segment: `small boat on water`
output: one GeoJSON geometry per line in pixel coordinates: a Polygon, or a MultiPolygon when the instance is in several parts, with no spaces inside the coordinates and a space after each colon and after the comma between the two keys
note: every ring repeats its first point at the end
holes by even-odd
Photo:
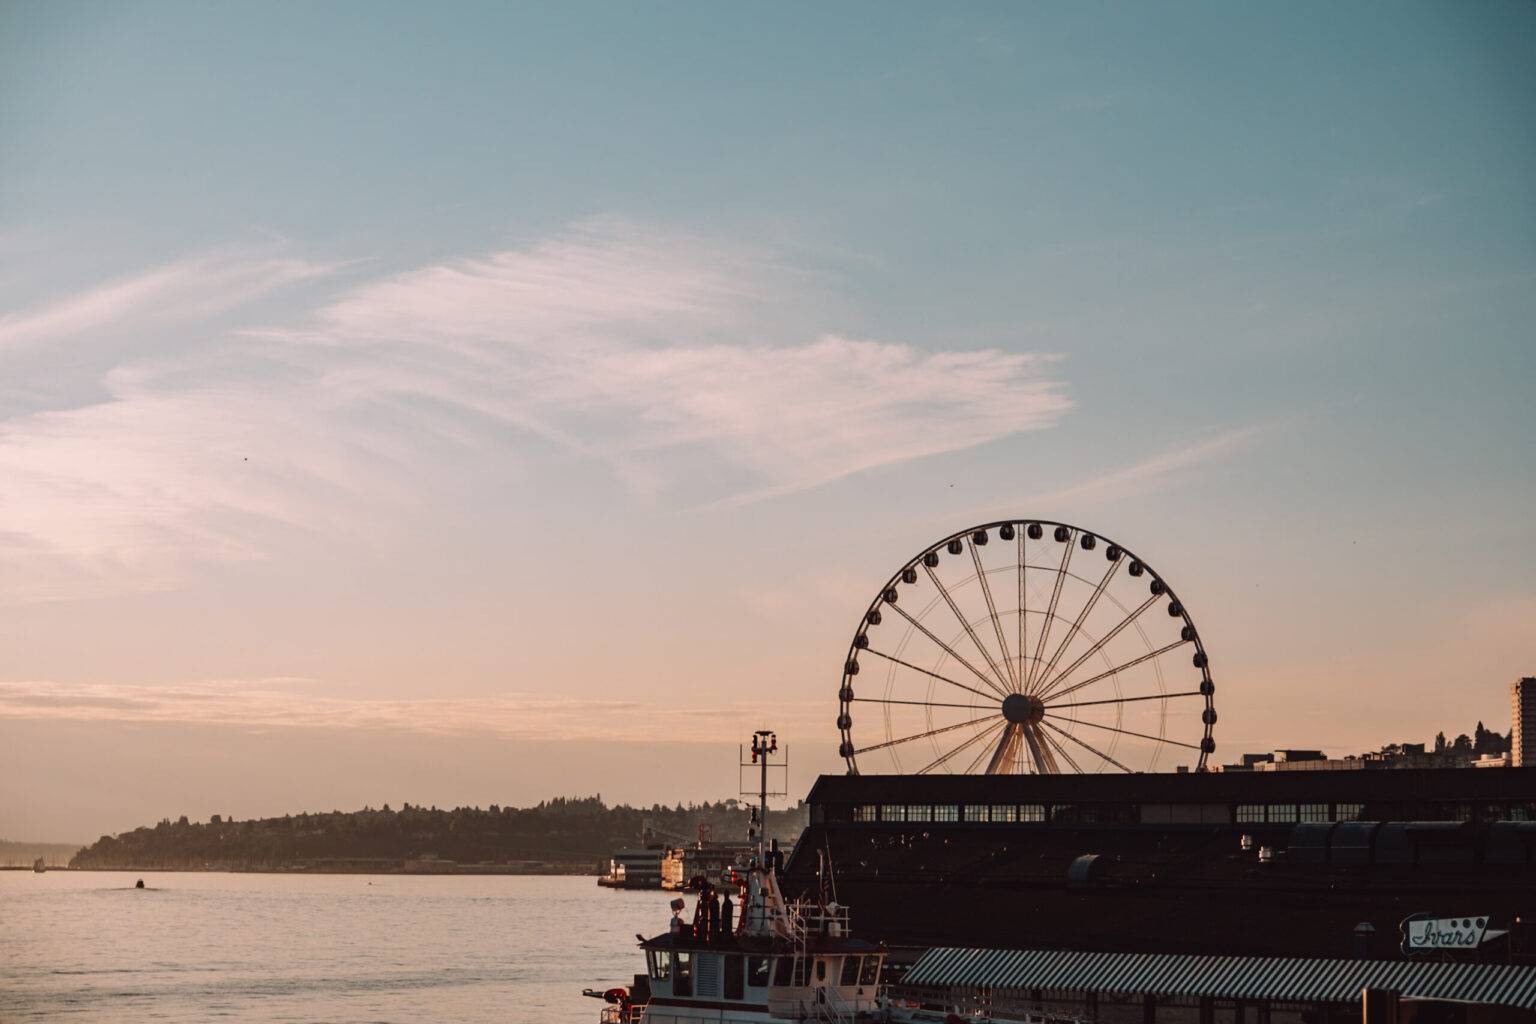
{"type": "Polygon", "coordinates": [[[752,834],[752,852],[743,865],[699,891],[691,921],[685,918],[686,901],[674,898],[668,930],[652,937],[635,935],[647,966],[630,988],[584,989],[583,995],[604,1000],[598,1024],[777,1024],[794,1021],[858,1024],[865,1022],[945,1022],[951,1016],[895,1004],[885,997],[880,984],[886,950],[852,935],[847,908],[826,897],[816,901],[785,899],[779,880],[783,854],[763,837],[768,795],[767,758],[778,746],[772,732],[759,730],[753,737],[753,759],[763,770],[752,834]]]}
{"type": "Polygon", "coordinates": [[[35,859],[33,866],[33,871],[36,873],[45,873],[47,869],[46,861],[42,856],[35,859]]]}

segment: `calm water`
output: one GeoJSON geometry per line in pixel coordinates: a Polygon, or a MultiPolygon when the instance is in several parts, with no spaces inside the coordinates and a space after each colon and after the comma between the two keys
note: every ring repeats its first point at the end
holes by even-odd
{"type": "Polygon", "coordinates": [[[665,930],[670,893],[607,891],[587,877],[283,875],[199,873],[32,872],[0,871],[0,1021],[100,1021],[507,1022],[511,1024],[594,1024],[602,1003],[580,996],[581,988],[626,984],[643,965],[633,935],[665,930]],[[139,876],[150,889],[131,888],[139,876]]]}

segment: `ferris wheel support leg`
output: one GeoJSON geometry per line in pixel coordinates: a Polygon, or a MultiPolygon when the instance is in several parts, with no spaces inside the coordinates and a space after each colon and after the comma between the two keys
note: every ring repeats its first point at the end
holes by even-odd
{"type": "Polygon", "coordinates": [[[1015,758],[1023,727],[1017,723],[1009,723],[1000,737],[986,768],[986,774],[1001,774],[1008,773],[1015,758]]]}
{"type": "Polygon", "coordinates": [[[1027,728],[1020,726],[1023,738],[1037,767],[1049,773],[1060,774],[1060,769],[1053,754],[1048,747],[1040,742],[1033,728],[1027,728]]]}

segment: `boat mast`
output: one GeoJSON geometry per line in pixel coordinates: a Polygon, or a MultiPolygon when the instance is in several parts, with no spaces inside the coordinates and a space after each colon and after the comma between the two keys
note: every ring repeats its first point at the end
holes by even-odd
{"type": "MultiPolygon", "coordinates": [[[[771,756],[778,752],[777,736],[772,730],[757,730],[751,739],[751,761],[741,761],[741,768],[757,768],[757,805],[753,810],[754,857],[748,872],[747,901],[743,911],[743,933],[768,937],[776,933],[787,934],[790,929],[784,917],[784,904],[775,875],[774,853],[771,849],[766,833],[768,797],[787,795],[787,746],[782,761],[773,764],[771,756]],[[783,791],[770,790],[769,768],[785,771],[785,786],[783,791]]],[[[743,795],[748,795],[748,790],[742,789],[743,795]]]]}

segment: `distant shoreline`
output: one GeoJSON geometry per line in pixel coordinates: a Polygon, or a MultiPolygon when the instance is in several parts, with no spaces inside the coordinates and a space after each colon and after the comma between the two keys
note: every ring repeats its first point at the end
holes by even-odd
{"type": "MultiPolygon", "coordinates": [[[[383,868],[303,867],[241,868],[212,865],[200,867],[131,866],[78,868],[63,866],[48,866],[45,872],[193,873],[340,875],[384,875],[481,876],[492,875],[531,876],[600,877],[599,873],[586,865],[550,865],[541,867],[517,865],[477,865],[383,868]]],[[[9,865],[0,867],[0,871],[34,872],[33,866],[9,865]]]]}

